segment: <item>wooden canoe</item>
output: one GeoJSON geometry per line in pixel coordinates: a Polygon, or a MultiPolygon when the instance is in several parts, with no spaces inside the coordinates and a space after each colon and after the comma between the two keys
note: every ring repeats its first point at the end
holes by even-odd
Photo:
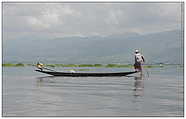
{"type": "Polygon", "coordinates": [[[122,72],[108,73],[78,73],[74,72],[76,73],[66,72],[61,72],[49,71],[35,70],[35,71],[47,74],[54,76],[58,76],[69,77],[114,77],[125,76],[131,74],[137,73],[137,71],[126,72],[122,72]]]}

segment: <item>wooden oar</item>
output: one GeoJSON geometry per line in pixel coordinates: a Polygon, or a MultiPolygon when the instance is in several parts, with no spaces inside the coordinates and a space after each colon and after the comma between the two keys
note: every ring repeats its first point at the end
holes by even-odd
{"type": "Polygon", "coordinates": [[[145,69],[143,70],[147,73],[147,77],[149,77],[149,71],[145,68],[144,67],[142,64],[142,70],[145,69]]]}

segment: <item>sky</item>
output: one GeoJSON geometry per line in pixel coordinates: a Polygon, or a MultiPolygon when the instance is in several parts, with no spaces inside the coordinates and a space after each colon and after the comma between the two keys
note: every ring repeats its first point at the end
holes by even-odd
{"type": "Polygon", "coordinates": [[[126,34],[132,32],[140,34],[146,34],[165,31],[171,30],[180,29],[181,25],[181,3],[118,3],[11,3],[3,2],[3,36],[4,40],[9,39],[16,39],[26,37],[43,38],[56,38],[60,37],[83,36],[102,36],[117,35],[126,34]]]}

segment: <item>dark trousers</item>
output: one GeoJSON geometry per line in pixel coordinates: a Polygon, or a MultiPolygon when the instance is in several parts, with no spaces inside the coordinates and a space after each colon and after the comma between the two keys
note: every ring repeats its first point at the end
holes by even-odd
{"type": "Polygon", "coordinates": [[[142,67],[140,62],[139,64],[138,62],[134,64],[134,69],[138,71],[142,71],[142,67]]]}

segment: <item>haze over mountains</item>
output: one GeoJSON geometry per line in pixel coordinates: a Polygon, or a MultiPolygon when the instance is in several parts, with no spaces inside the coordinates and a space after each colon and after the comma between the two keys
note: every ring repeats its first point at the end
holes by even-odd
{"type": "Polygon", "coordinates": [[[157,33],[142,35],[135,33],[131,33],[101,37],[102,36],[78,37],[77,36],[71,37],[56,38],[52,39],[38,38],[36,36],[16,39],[6,40],[3,39],[3,63],[14,62],[18,62],[33,63],[40,61],[46,63],[57,63],[68,64],[72,63],[73,64],[77,63],[79,64],[94,63],[92,64],[99,63],[105,63],[103,64],[113,63],[132,64],[134,61],[134,50],[138,49],[142,52],[146,59],[148,63],[160,63],[181,64],[183,61],[183,41],[182,34],[180,30],[174,30],[172,31],[166,31],[157,33]]]}

